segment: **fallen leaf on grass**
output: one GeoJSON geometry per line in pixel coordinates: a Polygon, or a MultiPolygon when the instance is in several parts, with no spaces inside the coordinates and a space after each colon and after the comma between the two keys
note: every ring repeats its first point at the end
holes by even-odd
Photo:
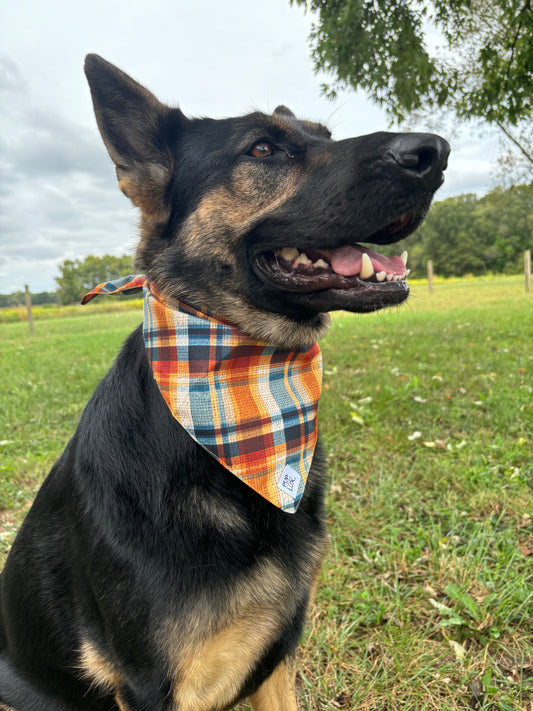
{"type": "Polygon", "coordinates": [[[519,542],[518,547],[520,551],[524,556],[528,557],[533,555],[533,534],[524,540],[519,542]]]}
{"type": "Polygon", "coordinates": [[[455,450],[459,450],[466,446],[467,442],[467,441],[463,439],[455,445],[451,443],[446,444],[446,449],[451,452],[455,450]]]}
{"type": "Polygon", "coordinates": [[[446,442],[443,440],[438,439],[434,441],[427,441],[423,442],[424,446],[430,448],[445,449],[446,447],[446,442]]]}
{"type": "Polygon", "coordinates": [[[473,681],[471,689],[471,696],[469,706],[472,709],[478,709],[483,699],[484,693],[483,685],[481,680],[477,679],[473,681]]]}
{"type": "Polygon", "coordinates": [[[532,516],[526,513],[524,513],[522,517],[521,521],[518,525],[518,528],[524,528],[528,527],[532,524],[533,520],[532,516]]]}
{"type": "Polygon", "coordinates": [[[466,651],[464,647],[459,643],[453,640],[448,640],[449,645],[453,649],[457,661],[463,661],[466,656],[466,651]]]}
{"type": "Polygon", "coordinates": [[[352,421],[361,426],[364,426],[364,418],[355,411],[351,411],[350,413],[351,419],[352,421]]]}
{"type": "Polygon", "coordinates": [[[357,403],[360,406],[362,406],[370,404],[372,402],[373,398],[369,396],[365,397],[364,397],[358,400],[357,403]]]}
{"type": "Polygon", "coordinates": [[[347,692],[343,691],[335,697],[336,698],[329,703],[336,708],[343,708],[347,707],[351,700],[351,695],[347,692]]]}
{"type": "Polygon", "coordinates": [[[382,656],[382,652],[379,646],[379,645],[372,641],[368,643],[367,648],[367,653],[370,658],[374,659],[382,656]]]}
{"type": "Polygon", "coordinates": [[[492,616],[493,615],[487,614],[484,620],[478,625],[476,629],[477,631],[481,631],[486,628],[492,626],[494,620],[492,616]]]}
{"type": "Polygon", "coordinates": [[[510,670],[510,674],[507,676],[507,680],[512,682],[515,683],[520,683],[521,681],[521,677],[519,673],[517,668],[514,668],[510,670]]]}
{"type": "Polygon", "coordinates": [[[442,614],[448,615],[453,613],[454,611],[449,607],[439,602],[433,598],[429,598],[429,600],[430,604],[442,614]]]}

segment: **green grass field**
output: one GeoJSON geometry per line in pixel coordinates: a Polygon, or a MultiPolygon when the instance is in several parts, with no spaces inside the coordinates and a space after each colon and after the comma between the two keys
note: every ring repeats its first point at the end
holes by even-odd
{"type": "MultiPolygon", "coordinates": [[[[467,280],[438,284],[430,296],[424,284],[414,285],[408,306],[368,316],[336,315],[330,334],[323,341],[325,388],[320,408],[321,430],[330,464],[328,514],[331,544],[300,655],[298,682],[301,709],[371,711],[533,710],[533,294],[526,295],[519,277],[487,280],[467,280]]],[[[0,323],[0,376],[3,390],[0,412],[0,540],[5,554],[39,484],[66,443],[93,388],[109,366],[126,334],[141,320],[140,310],[104,314],[95,309],[93,314],[36,321],[34,337],[28,336],[26,323],[0,323]]]]}

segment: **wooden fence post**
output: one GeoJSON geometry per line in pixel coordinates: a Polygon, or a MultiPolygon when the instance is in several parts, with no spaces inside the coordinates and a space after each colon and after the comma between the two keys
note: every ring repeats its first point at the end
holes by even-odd
{"type": "Polygon", "coordinates": [[[530,291],[531,273],[531,250],[525,250],[524,255],[524,262],[525,284],[525,291],[528,292],[530,291]]]}
{"type": "Polygon", "coordinates": [[[32,311],[31,294],[28,285],[25,285],[25,297],[27,312],[28,319],[28,323],[30,334],[34,334],[33,318],[32,311]]]}
{"type": "Polygon", "coordinates": [[[432,261],[428,259],[427,264],[427,269],[428,289],[429,293],[433,293],[433,268],[432,261]]]}

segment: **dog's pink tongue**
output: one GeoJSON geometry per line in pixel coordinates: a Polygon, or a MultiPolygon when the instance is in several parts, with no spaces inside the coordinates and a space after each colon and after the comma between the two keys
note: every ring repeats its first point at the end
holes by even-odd
{"type": "Polygon", "coordinates": [[[334,250],[320,250],[329,260],[334,271],[341,276],[352,276],[360,273],[362,264],[362,258],[364,252],[368,255],[376,272],[384,271],[388,273],[403,275],[406,270],[405,266],[400,257],[396,256],[389,258],[360,245],[354,246],[344,246],[334,250]]]}

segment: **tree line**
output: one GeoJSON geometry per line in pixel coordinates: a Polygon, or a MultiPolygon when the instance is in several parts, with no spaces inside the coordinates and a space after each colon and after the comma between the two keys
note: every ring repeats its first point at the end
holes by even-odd
{"type": "MultiPolygon", "coordinates": [[[[0,294],[0,308],[16,307],[25,303],[25,292],[21,291],[16,291],[9,294],[0,294]]],[[[59,298],[57,292],[50,292],[45,291],[32,294],[32,302],[34,305],[53,304],[59,303],[59,298]]]]}
{"type": "MultiPolygon", "coordinates": [[[[32,304],[37,305],[52,303],[63,305],[79,303],[83,295],[89,291],[97,284],[133,273],[133,258],[129,255],[116,256],[110,255],[96,256],[90,255],[84,259],[66,260],[59,266],[59,276],[54,278],[57,284],[57,290],[53,292],[32,293],[32,304]]],[[[0,308],[17,306],[25,303],[25,294],[21,290],[8,295],[0,294],[0,308]]]]}

